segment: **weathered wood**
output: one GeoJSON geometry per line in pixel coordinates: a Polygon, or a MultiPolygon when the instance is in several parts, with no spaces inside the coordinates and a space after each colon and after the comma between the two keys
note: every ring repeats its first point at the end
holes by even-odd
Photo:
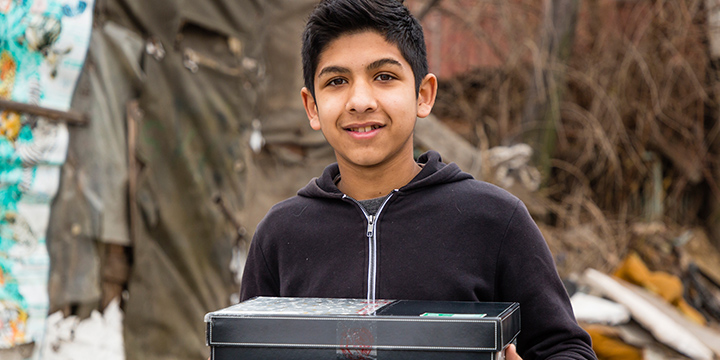
{"type": "Polygon", "coordinates": [[[533,159],[539,167],[543,177],[547,179],[551,165],[551,158],[555,150],[556,132],[556,126],[560,120],[560,104],[565,91],[565,67],[561,65],[567,62],[571,54],[580,4],[580,0],[545,0],[545,13],[543,23],[541,27],[538,52],[540,61],[534,65],[541,68],[534,70],[542,76],[533,76],[534,82],[530,87],[522,121],[524,132],[524,142],[530,145],[535,150],[533,159]]]}
{"type": "Polygon", "coordinates": [[[51,121],[61,121],[66,123],[69,125],[76,125],[83,126],[87,125],[89,121],[86,115],[73,111],[61,111],[13,101],[0,99],[0,110],[7,110],[30,114],[44,117],[51,121]]]}

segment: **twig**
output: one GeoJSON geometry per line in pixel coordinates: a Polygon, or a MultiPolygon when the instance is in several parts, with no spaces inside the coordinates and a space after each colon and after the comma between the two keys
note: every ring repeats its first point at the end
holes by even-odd
{"type": "Polygon", "coordinates": [[[222,213],[226,218],[236,229],[237,236],[235,241],[235,245],[239,246],[241,242],[244,242],[247,231],[235,217],[228,208],[224,202],[221,195],[217,194],[213,196],[213,201],[217,204],[220,209],[222,213]]]}

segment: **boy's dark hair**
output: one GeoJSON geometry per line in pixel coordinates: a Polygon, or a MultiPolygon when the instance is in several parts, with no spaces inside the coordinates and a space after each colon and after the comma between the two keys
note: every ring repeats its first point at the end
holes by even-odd
{"type": "Polygon", "coordinates": [[[328,44],[342,35],[370,30],[379,32],[388,42],[397,46],[405,60],[409,63],[414,74],[416,94],[423,79],[428,73],[427,57],[424,37],[421,25],[403,4],[403,0],[324,0],[315,7],[308,20],[303,34],[302,53],[303,73],[305,86],[315,98],[314,78],[320,55],[328,44]]]}

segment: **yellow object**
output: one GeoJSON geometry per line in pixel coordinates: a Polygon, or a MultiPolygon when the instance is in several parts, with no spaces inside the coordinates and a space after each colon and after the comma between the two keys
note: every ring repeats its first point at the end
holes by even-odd
{"type": "Polygon", "coordinates": [[[681,281],[678,277],[668,273],[659,271],[655,272],[649,270],[645,264],[636,253],[633,252],[628,255],[615,272],[614,275],[619,278],[644,288],[658,295],[671,304],[691,320],[702,325],[706,324],[705,318],[696,310],[693,307],[686,303],[682,296],[684,288],[681,281]]]}
{"type": "Polygon", "coordinates": [[[642,350],[633,346],[627,344],[610,332],[601,327],[588,327],[584,329],[590,334],[592,341],[592,346],[599,360],[643,360],[642,350]]]}
{"type": "Polygon", "coordinates": [[[5,50],[0,53],[0,98],[5,99],[9,99],[12,93],[15,81],[16,69],[17,65],[11,54],[6,50],[5,50]]]}
{"type": "Polygon", "coordinates": [[[706,320],[703,315],[690,305],[682,298],[676,306],[682,313],[693,321],[699,324],[706,325],[706,320]]]}
{"type": "Polygon", "coordinates": [[[0,135],[4,136],[11,141],[16,139],[19,133],[22,126],[20,114],[12,111],[0,111],[0,135]]]}

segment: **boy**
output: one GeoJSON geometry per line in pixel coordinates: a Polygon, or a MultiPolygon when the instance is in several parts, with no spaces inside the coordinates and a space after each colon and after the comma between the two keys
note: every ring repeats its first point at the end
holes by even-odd
{"type": "Polygon", "coordinates": [[[541,359],[556,356],[579,359],[595,359],[588,335],[576,324],[566,293],[556,273],[552,257],[538,229],[521,201],[499,188],[473,179],[454,164],[445,165],[436,152],[428,152],[415,161],[413,157],[413,130],[416,118],[430,115],[437,89],[437,78],[428,72],[422,28],[399,0],[325,0],[312,13],[304,30],[302,52],[305,86],[301,93],[311,128],[321,131],[335,152],[337,161],[290,199],[275,205],[258,226],[250,249],[242,283],[241,300],[257,296],[275,296],[520,302],[522,313],[522,328],[517,345],[508,351],[507,358],[541,359]]]}

